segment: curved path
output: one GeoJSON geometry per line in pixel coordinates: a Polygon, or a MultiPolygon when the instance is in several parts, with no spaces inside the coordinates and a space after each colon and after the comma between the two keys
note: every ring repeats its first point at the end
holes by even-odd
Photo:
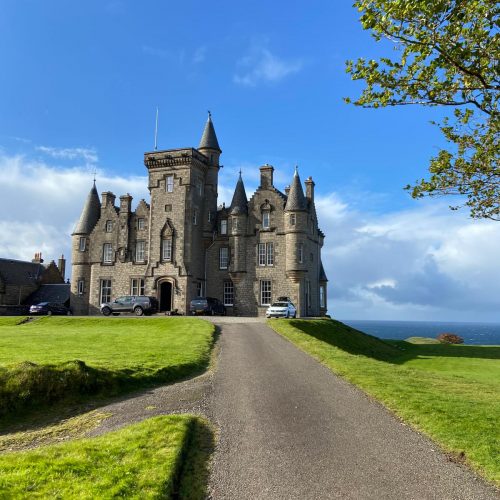
{"type": "Polygon", "coordinates": [[[419,499],[499,499],[498,492],[467,469],[452,462],[428,440],[404,425],[383,408],[261,323],[249,322],[244,324],[228,323],[221,325],[220,350],[209,407],[212,418],[219,428],[218,442],[214,457],[210,490],[213,499],[419,499]]]}

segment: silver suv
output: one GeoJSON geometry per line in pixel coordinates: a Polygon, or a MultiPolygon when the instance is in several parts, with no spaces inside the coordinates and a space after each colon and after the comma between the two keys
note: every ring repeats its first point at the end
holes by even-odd
{"type": "Polygon", "coordinates": [[[158,303],[156,297],[144,296],[123,296],[117,298],[111,302],[101,304],[101,313],[106,316],[112,315],[117,315],[124,312],[133,312],[136,316],[141,316],[144,314],[150,314],[158,312],[158,303]]]}

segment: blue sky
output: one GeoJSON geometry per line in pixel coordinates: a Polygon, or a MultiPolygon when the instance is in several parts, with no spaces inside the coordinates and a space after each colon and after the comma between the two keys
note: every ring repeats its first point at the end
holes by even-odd
{"type": "Polygon", "coordinates": [[[0,256],[27,258],[41,248],[49,259],[69,252],[69,234],[91,183],[91,170],[98,169],[98,190],[130,191],[137,201],[147,195],[142,153],[153,148],[155,106],[160,106],[159,147],[163,149],[197,145],[210,108],[223,153],[220,197],[227,200],[241,166],[248,190],[255,188],[258,166],[266,162],[275,165],[278,188],[283,188],[297,163],[303,179],[311,174],[316,181],[321,224],[327,235],[324,258],[330,279],[330,311],[339,318],[356,318],[500,321],[495,295],[500,277],[500,266],[493,257],[500,241],[500,224],[469,220],[466,213],[448,212],[449,200],[413,201],[402,187],[425,175],[428,160],[443,144],[439,131],[428,122],[443,115],[442,109],[406,108],[367,110],[343,104],[342,96],[356,97],[363,84],[351,81],[345,70],[345,59],[392,54],[393,48],[387,43],[376,43],[360,26],[357,13],[348,2],[173,2],[91,1],[81,2],[4,0],[0,7],[0,163],[4,175],[0,178],[0,256]],[[21,210],[10,208],[21,199],[21,210]]]}

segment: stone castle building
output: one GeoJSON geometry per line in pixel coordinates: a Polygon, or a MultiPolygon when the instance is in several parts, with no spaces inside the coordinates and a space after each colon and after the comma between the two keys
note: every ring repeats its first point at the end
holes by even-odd
{"type": "Polygon", "coordinates": [[[220,149],[210,114],[198,148],[164,150],[145,153],[144,162],[149,174],[150,203],[142,199],[132,212],[132,197],[128,194],[120,196],[118,207],[113,192],[103,192],[101,201],[94,183],[72,236],[72,307],[75,314],[98,313],[100,304],[122,295],[152,295],[158,298],[161,310],[188,313],[190,301],[199,296],[216,297],[225,304],[228,314],[247,316],[264,315],[268,305],[281,297],[289,297],[296,306],[298,316],[326,315],[327,281],[321,260],[324,235],[319,228],[314,203],[314,181],[309,177],[305,182],[305,194],[297,171],[284,194],[273,185],[273,166],[267,165],[260,167],[260,186],[248,200],[240,172],[231,205],[218,207],[217,198],[220,149]]]}

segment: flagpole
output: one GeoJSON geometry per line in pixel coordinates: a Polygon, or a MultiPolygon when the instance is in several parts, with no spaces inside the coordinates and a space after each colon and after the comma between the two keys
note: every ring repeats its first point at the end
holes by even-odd
{"type": "Polygon", "coordinates": [[[157,145],[158,127],[158,117],[159,113],[158,106],[156,108],[156,115],[155,128],[154,147],[155,152],[157,149],[157,145]]]}

